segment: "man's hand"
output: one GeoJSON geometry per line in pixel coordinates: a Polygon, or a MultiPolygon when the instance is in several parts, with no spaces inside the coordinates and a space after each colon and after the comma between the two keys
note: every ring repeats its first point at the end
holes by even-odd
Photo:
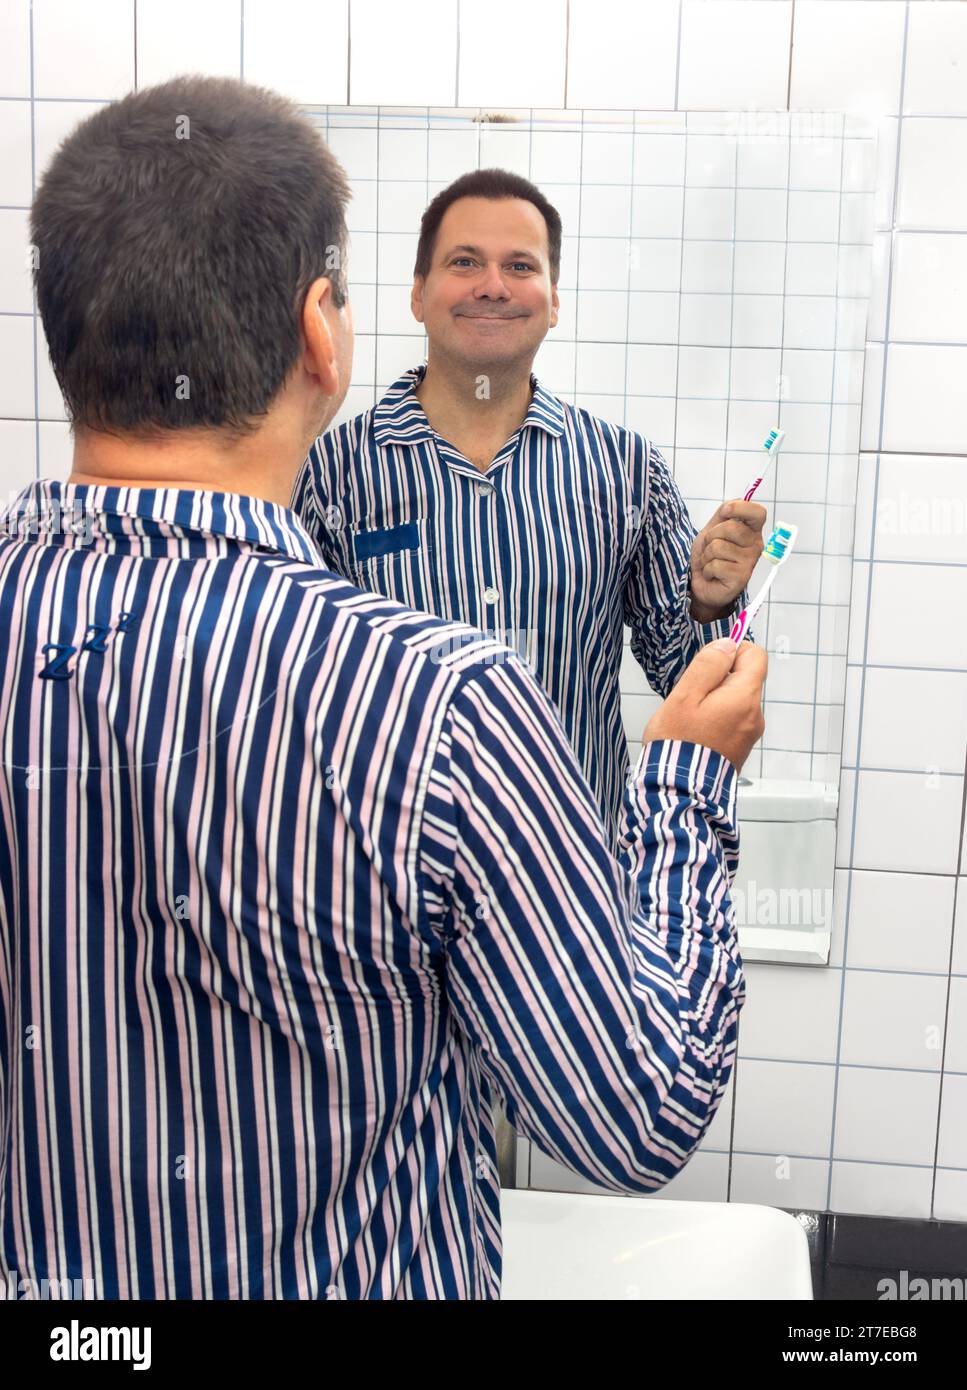
{"type": "Polygon", "coordinates": [[[684,671],[669,695],[650,720],[643,734],[643,743],[658,739],[687,741],[713,748],[740,769],[765,728],[761,705],[762,687],[766,676],[768,662],[765,650],[746,640],[737,645],[727,638],[720,638],[702,648],[684,671]]]}
{"type": "Polygon", "coordinates": [[[730,613],[736,599],[746,587],[764,547],[762,531],[767,515],[766,507],[751,501],[731,500],[723,503],[694,539],[691,554],[691,613],[698,621],[707,622],[730,613]]]}

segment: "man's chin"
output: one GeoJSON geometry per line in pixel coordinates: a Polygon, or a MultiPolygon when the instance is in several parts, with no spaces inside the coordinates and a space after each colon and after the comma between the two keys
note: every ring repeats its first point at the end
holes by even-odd
{"type": "Polygon", "coordinates": [[[494,336],[476,343],[468,343],[465,339],[455,342],[451,340],[440,345],[452,360],[483,371],[487,368],[509,367],[517,363],[531,363],[541,343],[502,342],[494,336]]]}

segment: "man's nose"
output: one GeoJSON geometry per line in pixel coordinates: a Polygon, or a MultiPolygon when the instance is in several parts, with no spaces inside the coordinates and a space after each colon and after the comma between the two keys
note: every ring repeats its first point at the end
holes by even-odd
{"type": "Polygon", "coordinates": [[[475,296],[496,299],[506,299],[510,297],[510,293],[504,281],[499,265],[495,263],[487,263],[485,273],[475,287],[475,296]]]}

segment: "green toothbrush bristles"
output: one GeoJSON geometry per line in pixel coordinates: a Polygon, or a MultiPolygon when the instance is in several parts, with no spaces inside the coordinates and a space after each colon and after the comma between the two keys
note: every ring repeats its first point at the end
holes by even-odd
{"type": "Polygon", "coordinates": [[[763,551],[763,555],[771,561],[777,563],[784,559],[793,542],[797,528],[780,524],[775,527],[763,551]]]}
{"type": "Polygon", "coordinates": [[[785,432],[777,429],[772,429],[763,444],[764,450],[771,455],[778,450],[785,436],[785,432]]]}

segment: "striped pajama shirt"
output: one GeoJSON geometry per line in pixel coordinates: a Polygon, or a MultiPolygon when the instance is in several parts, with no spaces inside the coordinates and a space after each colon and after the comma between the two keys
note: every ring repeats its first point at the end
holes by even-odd
{"type": "Polygon", "coordinates": [[[0,571],[0,1297],[15,1297],[24,1280],[84,1279],[96,1298],[497,1298],[502,1250],[492,1111],[499,1098],[517,1129],[580,1174],[617,1191],[650,1193],[678,1173],[710,1124],[731,1072],[744,985],[728,888],[737,860],[736,769],[716,752],[685,742],[649,743],[624,795],[615,858],[598,805],[548,693],[513,652],[449,618],[421,615],[331,573],[293,510],[234,494],[40,483],[27,487],[2,520],[0,571]]]}

